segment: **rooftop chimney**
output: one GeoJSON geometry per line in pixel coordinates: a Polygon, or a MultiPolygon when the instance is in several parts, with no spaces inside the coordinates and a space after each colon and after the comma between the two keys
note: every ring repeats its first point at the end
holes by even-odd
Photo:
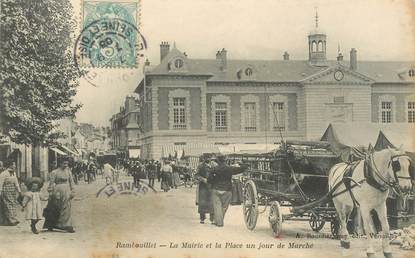
{"type": "Polygon", "coordinates": [[[285,51],[283,55],[283,60],[289,60],[289,55],[287,51],[285,51]]]}
{"type": "Polygon", "coordinates": [[[170,50],[170,46],[168,42],[161,42],[160,47],[160,62],[162,62],[165,57],[166,57],[170,50]]]}
{"type": "Polygon", "coordinates": [[[216,55],[216,60],[218,60],[220,70],[223,71],[227,70],[226,69],[227,63],[227,52],[223,47],[223,49],[217,52],[216,55]]]}
{"type": "Polygon", "coordinates": [[[221,56],[221,52],[219,51],[217,51],[216,55],[216,59],[219,60],[221,56]]]}
{"type": "Polygon", "coordinates": [[[338,52],[337,61],[343,61],[343,56],[340,52],[339,54],[338,52]]]}
{"type": "Polygon", "coordinates": [[[352,48],[350,52],[350,69],[355,71],[356,69],[357,71],[357,52],[355,48],[352,48]]]}

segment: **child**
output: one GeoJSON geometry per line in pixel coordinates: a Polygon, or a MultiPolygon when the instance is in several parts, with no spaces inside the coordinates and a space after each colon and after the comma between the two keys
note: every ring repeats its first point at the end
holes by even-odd
{"type": "Polygon", "coordinates": [[[28,191],[24,193],[22,205],[22,211],[25,211],[25,216],[26,220],[31,220],[31,230],[34,234],[38,234],[36,227],[37,222],[43,218],[43,211],[41,202],[40,191],[43,185],[43,180],[39,178],[34,177],[30,178],[26,181],[26,184],[28,191]]]}

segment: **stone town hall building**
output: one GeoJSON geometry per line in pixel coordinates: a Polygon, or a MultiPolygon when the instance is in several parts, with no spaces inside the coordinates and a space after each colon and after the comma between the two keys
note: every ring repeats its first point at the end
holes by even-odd
{"type": "Polygon", "coordinates": [[[159,159],[169,147],[202,146],[235,143],[271,143],[280,142],[280,132],[285,139],[314,140],[320,138],[330,122],[415,123],[415,62],[387,62],[358,60],[357,52],[354,48],[350,50],[350,61],[344,61],[341,54],[334,60],[326,60],[326,35],[316,29],[308,35],[308,60],[290,60],[289,55],[286,51],[282,60],[229,60],[225,49],[218,51],[213,59],[193,59],[174,47],[170,49],[168,42],[162,42],[160,46],[161,63],[153,67],[147,66],[144,78],[135,90],[141,97],[141,157],[159,159]]]}

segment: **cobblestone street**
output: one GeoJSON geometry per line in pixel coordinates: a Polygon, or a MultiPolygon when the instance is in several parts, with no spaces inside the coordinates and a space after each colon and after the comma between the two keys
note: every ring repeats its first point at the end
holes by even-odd
{"type": "MultiPolygon", "coordinates": [[[[277,239],[273,238],[267,220],[267,211],[260,215],[256,229],[252,232],[246,229],[240,206],[231,206],[226,215],[224,228],[218,228],[208,223],[200,225],[195,204],[195,187],[174,189],[166,193],[160,191],[139,196],[131,195],[120,195],[109,198],[96,198],[96,194],[105,184],[103,179],[99,179],[89,186],[83,182],[76,187],[77,195],[72,203],[73,207],[73,215],[76,234],[43,231],[37,235],[32,234],[28,222],[24,221],[21,211],[19,214],[21,223],[15,227],[1,227],[0,244],[8,248],[0,248],[0,258],[20,258],[32,256],[30,246],[36,246],[36,251],[42,250],[43,253],[37,253],[39,258],[78,257],[118,257],[124,258],[161,257],[193,257],[197,258],[214,257],[279,257],[291,255],[298,257],[365,257],[364,248],[364,241],[352,240],[352,249],[345,251],[341,249],[338,241],[327,238],[309,239],[305,238],[297,239],[296,234],[314,234],[310,228],[307,222],[284,221],[282,238],[277,239]],[[246,244],[254,244],[255,248],[247,248],[246,244]],[[298,248],[306,248],[301,252],[297,252],[298,248]],[[288,248],[295,243],[297,248],[288,248]],[[209,257],[205,250],[209,248],[209,257]]],[[[395,257],[407,257],[411,255],[412,251],[404,251],[394,247],[395,257]]],[[[382,257],[380,243],[376,243],[377,257],[382,257]]],[[[328,223],[320,233],[330,234],[330,229],[328,223]]],[[[42,227],[43,221],[38,224],[38,228],[42,227]]],[[[156,190],[160,184],[156,182],[156,190]]],[[[121,180],[130,180],[128,177],[121,180]]]]}

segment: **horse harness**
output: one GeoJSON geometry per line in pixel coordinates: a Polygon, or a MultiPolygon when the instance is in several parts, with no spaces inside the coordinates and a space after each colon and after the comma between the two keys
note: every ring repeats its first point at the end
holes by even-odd
{"type": "Polygon", "coordinates": [[[352,178],[353,174],[353,173],[360,162],[360,160],[347,164],[347,165],[343,172],[343,176],[342,180],[337,183],[333,188],[332,192],[334,192],[340,185],[344,184],[345,188],[345,189],[332,195],[331,197],[333,198],[342,194],[348,191],[350,195],[354,206],[360,206],[359,202],[356,199],[352,191],[353,188],[357,186],[361,186],[359,185],[364,182],[366,179],[360,180],[362,181],[357,182],[352,178]]]}
{"type": "Polygon", "coordinates": [[[366,180],[367,178],[367,183],[376,189],[382,192],[386,191],[389,187],[393,189],[398,195],[401,191],[399,187],[399,179],[403,179],[414,180],[414,176],[411,172],[409,177],[399,176],[398,177],[397,172],[401,170],[400,162],[399,161],[399,157],[407,157],[409,160],[412,167],[411,158],[405,154],[400,154],[392,156],[388,164],[388,167],[392,166],[392,169],[394,177],[394,182],[390,182],[384,177],[380,173],[376,165],[373,160],[373,153],[365,159],[365,166],[364,173],[366,180]],[[375,175],[381,180],[384,184],[380,183],[375,179],[375,175]]]}
{"type": "Polygon", "coordinates": [[[354,187],[358,186],[365,181],[371,186],[379,191],[384,192],[390,187],[396,191],[396,185],[399,185],[398,180],[400,178],[405,179],[409,179],[414,180],[414,176],[412,172],[410,177],[406,177],[398,176],[397,173],[400,169],[399,157],[404,156],[410,159],[407,155],[403,154],[392,156],[388,166],[392,166],[392,169],[394,174],[395,182],[388,182],[379,172],[376,165],[373,161],[373,154],[366,156],[364,163],[364,178],[357,183],[352,177],[355,169],[361,161],[361,160],[353,162],[348,164],[344,170],[342,180],[337,183],[333,188],[331,192],[334,192],[340,185],[344,184],[345,189],[330,196],[333,198],[340,195],[346,192],[349,192],[354,206],[360,206],[359,202],[356,199],[352,191],[354,187]],[[380,178],[380,179],[384,184],[379,183],[375,178],[375,175],[380,178]]]}

